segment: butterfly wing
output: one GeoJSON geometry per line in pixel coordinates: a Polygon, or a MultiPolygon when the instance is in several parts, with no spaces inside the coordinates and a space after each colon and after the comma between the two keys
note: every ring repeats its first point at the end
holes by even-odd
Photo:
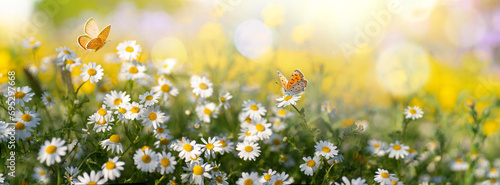
{"type": "Polygon", "coordinates": [[[101,31],[98,36],[99,39],[103,42],[105,42],[108,37],[110,30],[110,25],[109,25],[101,31]]]}
{"type": "Polygon", "coordinates": [[[277,71],[278,75],[281,82],[282,86],[285,90],[286,91],[288,89],[287,86],[288,81],[284,75],[278,70],[277,71]]]}
{"type": "Polygon", "coordinates": [[[93,18],[89,18],[89,19],[86,23],[84,27],[84,32],[89,36],[92,38],[97,38],[99,34],[99,30],[97,25],[94,19],[93,18]]]}
{"type": "Polygon", "coordinates": [[[307,85],[307,80],[303,79],[298,82],[294,83],[286,93],[290,93],[288,94],[292,95],[298,94],[304,91],[307,85]]]}
{"type": "Polygon", "coordinates": [[[286,87],[286,89],[290,89],[292,86],[298,82],[299,82],[304,79],[304,75],[303,74],[300,70],[296,69],[292,74],[290,78],[286,87]]]}
{"type": "Polygon", "coordinates": [[[96,38],[95,38],[88,42],[87,46],[86,44],[86,49],[95,49],[96,51],[102,47],[103,43],[101,40],[102,39],[96,38]]]}
{"type": "Polygon", "coordinates": [[[93,39],[87,35],[82,35],[78,37],[77,41],[81,48],[82,47],[83,49],[87,49],[86,47],[88,43],[93,39]]]}

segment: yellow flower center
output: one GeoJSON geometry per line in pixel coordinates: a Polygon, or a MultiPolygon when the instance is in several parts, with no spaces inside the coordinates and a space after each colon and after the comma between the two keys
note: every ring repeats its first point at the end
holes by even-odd
{"type": "Polygon", "coordinates": [[[177,185],[177,183],[173,180],[169,183],[172,185],[177,185]]]}
{"type": "Polygon", "coordinates": [[[214,147],[214,145],[210,143],[208,143],[207,145],[206,143],[206,147],[208,150],[212,150],[214,147]]]}
{"type": "Polygon", "coordinates": [[[253,151],[253,147],[251,146],[245,146],[244,150],[247,152],[252,152],[253,151]]]}
{"type": "Polygon", "coordinates": [[[101,120],[103,121],[97,121],[96,123],[100,125],[102,125],[106,124],[106,120],[104,119],[101,120]]]}
{"type": "Polygon", "coordinates": [[[224,97],[220,97],[220,101],[223,103],[227,102],[226,101],[226,98],[224,97]]]}
{"type": "Polygon", "coordinates": [[[378,144],[374,144],[373,147],[375,148],[379,148],[381,146],[378,144]]]}
{"type": "Polygon", "coordinates": [[[324,153],[328,153],[332,150],[328,147],[323,147],[322,150],[324,153]]]}
{"type": "Polygon", "coordinates": [[[115,163],[111,161],[108,161],[105,166],[107,168],[105,169],[111,170],[115,168],[115,163]]]}
{"type": "Polygon", "coordinates": [[[198,155],[195,155],[195,157],[196,158],[190,157],[192,161],[196,161],[198,159],[198,155]]]}
{"type": "Polygon", "coordinates": [[[138,113],[139,112],[139,108],[137,106],[133,106],[131,109],[131,112],[134,113],[138,113]]]}
{"type": "Polygon", "coordinates": [[[251,134],[248,129],[245,134],[248,136],[251,136],[251,134]]]}
{"type": "Polygon", "coordinates": [[[497,170],[493,168],[493,169],[490,170],[490,173],[495,173],[497,170]]]}
{"type": "Polygon", "coordinates": [[[164,131],[164,129],[160,127],[155,130],[159,133],[163,133],[164,131]]]}
{"type": "Polygon", "coordinates": [[[97,183],[93,181],[92,181],[88,183],[86,184],[88,185],[97,185],[97,183]]]}
{"type": "Polygon", "coordinates": [[[284,99],[284,101],[288,101],[293,97],[291,96],[286,96],[284,99]]]}
{"type": "Polygon", "coordinates": [[[54,154],[52,153],[56,152],[57,147],[53,145],[51,145],[46,148],[46,153],[50,154],[54,154]]]}
{"type": "Polygon", "coordinates": [[[216,182],[219,184],[222,184],[223,182],[223,178],[221,176],[217,176],[216,178],[216,182]]]}
{"type": "Polygon", "coordinates": [[[126,109],[122,107],[123,108],[119,108],[118,111],[123,114],[126,113],[126,109]]]}
{"type": "Polygon", "coordinates": [[[200,83],[199,86],[200,89],[205,90],[208,88],[207,84],[203,83],[200,83]]]}
{"type": "Polygon", "coordinates": [[[314,160],[310,160],[307,162],[307,166],[312,167],[314,167],[316,163],[314,160]]]}
{"type": "Polygon", "coordinates": [[[129,68],[129,73],[134,74],[138,73],[138,71],[137,67],[133,66],[129,68]]]}
{"type": "Polygon", "coordinates": [[[75,63],[74,60],[70,59],[72,60],[66,60],[65,64],[66,63],[68,65],[74,64],[75,63]]]}
{"type": "Polygon", "coordinates": [[[145,163],[150,163],[151,159],[152,158],[148,155],[146,154],[142,156],[142,161],[145,163]]]}
{"type": "Polygon", "coordinates": [[[141,150],[144,151],[147,149],[150,149],[150,147],[145,145],[145,146],[142,147],[141,150]]]}
{"type": "Polygon", "coordinates": [[[252,185],[253,184],[253,180],[251,179],[247,179],[244,181],[244,185],[252,185]]]}
{"type": "Polygon", "coordinates": [[[278,181],[275,181],[274,185],[282,185],[284,183],[280,180],[276,180],[278,181]]]}
{"type": "Polygon", "coordinates": [[[23,114],[22,116],[22,120],[26,121],[27,122],[31,121],[31,116],[28,114],[23,114]]]}
{"type": "Polygon", "coordinates": [[[189,144],[184,144],[183,148],[185,148],[183,149],[189,152],[192,151],[192,146],[189,144]]]}
{"type": "Polygon", "coordinates": [[[167,139],[165,138],[161,138],[163,139],[160,139],[160,144],[163,145],[167,145],[171,142],[167,139]]]}
{"type": "Polygon", "coordinates": [[[408,152],[411,153],[415,153],[417,151],[414,149],[409,149],[408,152]]]}
{"type": "Polygon", "coordinates": [[[401,148],[401,146],[399,145],[394,145],[393,148],[395,150],[400,150],[401,148]]]}
{"type": "Polygon", "coordinates": [[[282,142],[278,139],[274,139],[273,142],[274,145],[280,145],[281,143],[282,142]]]}
{"type": "Polygon", "coordinates": [[[495,179],[490,179],[490,183],[496,183],[498,181],[495,179]]]}
{"type": "Polygon", "coordinates": [[[144,98],[148,101],[153,100],[154,97],[152,95],[148,95],[144,98]]]}
{"type": "Polygon", "coordinates": [[[167,158],[163,158],[161,161],[161,165],[164,167],[168,167],[170,163],[169,159],[167,158]]]}
{"type": "Polygon", "coordinates": [[[19,122],[15,124],[15,128],[18,130],[22,130],[25,129],[25,124],[21,122],[19,122]]]}
{"type": "Polygon", "coordinates": [[[167,84],[165,84],[161,86],[161,90],[166,93],[170,92],[171,89],[169,85],[167,84]]]}
{"type": "Polygon", "coordinates": [[[281,109],[277,112],[279,115],[286,115],[287,112],[285,111],[287,110],[281,109]]]}
{"type": "Polygon", "coordinates": [[[119,105],[123,102],[122,99],[118,98],[117,98],[113,100],[113,104],[115,105],[119,105]]]}
{"type": "Polygon", "coordinates": [[[382,172],[381,175],[381,177],[385,178],[389,178],[390,174],[389,176],[389,173],[385,172],[382,172]]]}
{"type": "Polygon", "coordinates": [[[261,124],[257,124],[256,127],[256,129],[260,132],[264,131],[265,129],[265,127],[261,124]]]}
{"type": "Polygon", "coordinates": [[[251,105],[250,108],[251,110],[256,111],[260,108],[259,107],[255,105],[251,105]]]}
{"type": "Polygon", "coordinates": [[[52,99],[48,96],[46,96],[46,100],[49,102],[52,102],[52,99]]]}
{"type": "Polygon", "coordinates": [[[416,114],[418,112],[414,109],[411,109],[409,110],[410,114],[416,114]]]}
{"type": "Polygon", "coordinates": [[[106,115],[107,113],[108,112],[104,109],[102,108],[98,110],[98,114],[102,116],[106,115]]]}
{"type": "Polygon", "coordinates": [[[25,94],[22,92],[16,92],[14,95],[15,98],[17,99],[21,99],[25,97],[25,94]]]}
{"type": "Polygon", "coordinates": [[[151,112],[148,117],[149,117],[150,120],[153,121],[157,119],[157,114],[153,112],[151,112]]]}
{"type": "Polygon", "coordinates": [[[164,69],[168,67],[170,65],[165,64],[164,66],[163,64],[163,67],[164,69]]]}
{"type": "Polygon", "coordinates": [[[125,51],[130,53],[134,51],[134,48],[130,46],[127,46],[125,50],[125,51]]]}
{"type": "Polygon", "coordinates": [[[394,185],[398,184],[397,183],[397,181],[391,180],[391,183],[394,185]]]}
{"type": "Polygon", "coordinates": [[[29,141],[33,141],[34,140],[33,137],[29,136],[31,137],[27,137],[25,140],[29,142],[29,141]]]}
{"type": "Polygon", "coordinates": [[[209,108],[205,108],[204,111],[204,112],[206,115],[210,115],[212,112],[209,108]]]}
{"type": "Polygon", "coordinates": [[[221,147],[226,147],[227,145],[227,143],[223,140],[219,141],[219,142],[221,145],[221,147]]]}
{"type": "Polygon", "coordinates": [[[88,75],[93,76],[97,74],[95,73],[97,73],[95,69],[90,68],[90,69],[87,70],[88,75]]]}
{"type": "Polygon", "coordinates": [[[33,40],[28,43],[31,45],[35,45],[37,41],[35,40],[33,40]]]}
{"type": "Polygon", "coordinates": [[[270,174],[266,174],[264,177],[264,178],[266,181],[270,181],[271,179],[271,175],[270,174]]]}
{"type": "Polygon", "coordinates": [[[252,119],[250,118],[246,118],[246,120],[244,120],[248,123],[251,123],[252,121],[252,119]]]}
{"type": "Polygon", "coordinates": [[[119,143],[120,142],[120,138],[119,135],[115,134],[109,137],[111,138],[109,140],[114,143],[119,143]]]}
{"type": "Polygon", "coordinates": [[[196,175],[202,175],[204,171],[203,167],[199,166],[201,165],[197,165],[193,167],[193,174],[196,175]]]}
{"type": "Polygon", "coordinates": [[[44,171],[42,171],[38,173],[42,176],[46,175],[46,172],[44,171]]]}
{"type": "Polygon", "coordinates": [[[67,54],[71,54],[71,52],[67,50],[63,50],[63,53],[67,54]]]}

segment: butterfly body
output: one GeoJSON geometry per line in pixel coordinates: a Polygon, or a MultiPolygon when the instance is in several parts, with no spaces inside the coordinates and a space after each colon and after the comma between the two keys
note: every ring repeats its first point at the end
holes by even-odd
{"type": "Polygon", "coordinates": [[[295,95],[301,93],[305,90],[305,88],[307,85],[307,79],[306,81],[303,74],[300,70],[296,69],[292,74],[289,80],[287,80],[285,76],[278,70],[277,72],[282,86],[284,90],[285,95],[295,95]]]}
{"type": "Polygon", "coordinates": [[[98,27],[93,18],[90,18],[86,23],[84,29],[85,34],[84,35],[80,35],[77,40],[78,43],[83,49],[88,50],[92,49],[96,51],[97,51],[105,45],[107,37],[108,37],[110,30],[110,25],[106,26],[100,33],[98,27]]]}

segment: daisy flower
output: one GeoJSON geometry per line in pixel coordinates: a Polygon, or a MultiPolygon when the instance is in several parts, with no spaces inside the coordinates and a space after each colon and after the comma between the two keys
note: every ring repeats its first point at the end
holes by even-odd
{"type": "Polygon", "coordinates": [[[115,158],[108,158],[108,161],[104,164],[102,166],[102,172],[104,176],[105,181],[110,180],[115,180],[115,179],[120,177],[121,176],[120,171],[123,171],[125,163],[122,161],[118,161],[119,157],[117,156],[113,157],[115,158]]]}
{"type": "Polygon", "coordinates": [[[285,107],[289,105],[296,105],[296,101],[298,101],[299,100],[301,96],[297,95],[289,96],[291,95],[284,95],[283,97],[276,99],[279,103],[276,105],[279,107],[285,107]]]}
{"type": "Polygon", "coordinates": [[[40,48],[41,42],[37,40],[33,37],[31,37],[24,39],[21,43],[22,47],[25,49],[37,49],[39,46],[40,48]]]}
{"type": "Polygon", "coordinates": [[[246,102],[245,100],[242,106],[243,107],[242,111],[246,113],[244,114],[253,120],[254,120],[258,119],[265,115],[265,113],[268,111],[262,105],[261,103],[257,103],[253,100],[247,100],[246,102]]]}
{"type": "Polygon", "coordinates": [[[147,148],[143,151],[142,149],[138,149],[134,155],[133,157],[134,161],[134,163],[137,167],[140,170],[144,172],[149,172],[151,173],[155,171],[159,162],[158,160],[158,156],[155,152],[148,148],[147,148]]]}
{"type": "Polygon", "coordinates": [[[158,74],[163,74],[170,75],[172,70],[176,64],[177,64],[178,60],[174,58],[168,58],[163,60],[159,60],[155,63],[156,67],[155,69],[156,69],[158,74]]]}
{"type": "Polygon", "coordinates": [[[170,144],[170,139],[172,138],[160,138],[162,139],[158,139],[154,144],[155,147],[157,148],[161,148],[162,150],[166,150],[169,144],[170,144]]]}
{"type": "Polygon", "coordinates": [[[367,151],[378,156],[382,156],[386,154],[386,149],[387,145],[386,143],[381,141],[375,140],[374,141],[373,139],[368,141],[368,146],[366,148],[367,151]]]}
{"type": "Polygon", "coordinates": [[[242,176],[240,177],[236,183],[238,185],[261,185],[260,181],[259,180],[259,176],[257,172],[253,172],[249,173],[245,172],[242,172],[242,176]]]}
{"type": "Polygon", "coordinates": [[[300,167],[300,171],[302,171],[307,175],[312,176],[314,172],[318,169],[320,164],[320,159],[322,159],[318,156],[314,156],[313,158],[309,157],[304,157],[303,159],[306,163],[301,164],[299,167],[300,167]]]}
{"type": "Polygon", "coordinates": [[[143,125],[155,129],[159,127],[160,125],[161,124],[169,120],[169,116],[164,113],[160,111],[160,106],[155,106],[157,107],[150,107],[145,109],[141,114],[141,118],[143,121],[143,125]]]}
{"type": "Polygon", "coordinates": [[[210,182],[211,184],[220,185],[229,185],[229,183],[227,181],[227,174],[223,173],[217,171],[217,172],[212,173],[212,178],[210,182]]]}
{"type": "Polygon", "coordinates": [[[210,81],[210,80],[205,77],[193,76],[190,80],[191,86],[193,89],[193,93],[197,96],[201,97],[202,98],[207,98],[211,96],[213,92],[213,87],[212,89],[213,84],[210,81]]]}
{"type": "Polygon", "coordinates": [[[13,120],[24,123],[26,127],[31,128],[32,128],[40,124],[39,120],[40,121],[41,120],[40,115],[41,114],[37,113],[33,110],[30,111],[29,107],[25,107],[24,110],[24,112],[20,110],[17,110],[15,115],[15,119],[13,120]]]}
{"type": "Polygon", "coordinates": [[[45,184],[49,183],[50,177],[48,175],[48,171],[40,167],[36,167],[35,166],[34,171],[36,173],[32,174],[32,178],[42,183],[46,183],[45,184]]]}
{"type": "Polygon", "coordinates": [[[170,152],[168,153],[167,154],[164,150],[162,153],[158,153],[158,158],[160,162],[158,166],[158,167],[157,171],[161,173],[160,174],[164,175],[165,174],[169,174],[173,173],[175,169],[175,164],[176,166],[177,162],[174,156],[172,156],[170,152]]]}
{"type": "Polygon", "coordinates": [[[62,66],[63,71],[64,70],[73,71],[74,66],[75,67],[77,67],[81,66],[82,62],[81,58],[77,58],[73,59],[69,59],[64,61],[58,61],[57,64],[58,66],[62,66]]]}
{"type": "Polygon", "coordinates": [[[83,64],[83,68],[79,69],[83,72],[79,75],[82,77],[83,81],[88,81],[90,78],[90,83],[96,83],[103,78],[103,70],[101,67],[101,65],[98,65],[94,62],[90,62],[87,64],[83,64]]]}
{"type": "Polygon", "coordinates": [[[52,138],[52,140],[50,141],[46,140],[42,146],[41,147],[39,151],[37,159],[42,163],[45,162],[47,166],[50,166],[56,162],[61,162],[61,157],[65,155],[66,155],[67,147],[68,146],[64,146],[65,142],[67,142],[60,138],[52,138]]]}
{"type": "Polygon", "coordinates": [[[159,99],[159,95],[155,94],[152,89],[151,91],[145,93],[141,95],[139,95],[140,103],[144,104],[145,107],[151,106],[159,102],[158,99],[159,99]]]}
{"type": "Polygon", "coordinates": [[[272,129],[276,132],[280,132],[286,129],[287,127],[280,118],[276,117],[271,118],[270,120],[272,123],[272,129]]]}
{"type": "Polygon", "coordinates": [[[187,161],[191,159],[192,158],[197,158],[200,154],[201,156],[201,150],[199,146],[200,145],[197,145],[195,140],[191,141],[188,139],[184,139],[179,143],[178,144],[179,156],[180,158],[184,158],[187,161]]]}
{"type": "Polygon", "coordinates": [[[169,129],[165,129],[168,127],[165,125],[161,125],[155,129],[154,130],[153,136],[158,139],[166,138],[168,139],[173,137],[169,135],[170,131],[169,129]]]}
{"type": "Polygon", "coordinates": [[[173,85],[171,81],[162,76],[159,78],[158,79],[158,86],[156,86],[152,87],[152,90],[157,93],[155,94],[159,97],[163,97],[163,101],[165,102],[168,101],[170,95],[171,96],[177,96],[179,93],[178,89],[175,87],[173,85]]]}
{"type": "Polygon", "coordinates": [[[253,120],[253,124],[250,124],[252,125],[248,127],[251,134],[258,138],[260,140],[262,140],[269,139],[272,134],[271,125],[270,123],[267,123],[267,120],[263,118],[261,118],[259,119],[253,120]]]}
{"type": "Polygon", "coordinates": [[[104,97],[104,102],[106,105],[107,106],[111,108],[109,109],[118,109],[126,105],[130,102],[130,95],[123,91],[120,91],[118,94],[117,91],[113,90],[112,92],[111,90],[111,94],[106,94],[105,99],[104,97]]]}
{"type": "Polygon", "coordinates": [[[212,177],[209,172],[212,168],[210,164],[204,163],[202,161],[198,162],[192,162],[188,164],[187,163],[187,167],[183,167],[184,171],[189,172],[186,174],[182,174],[181,177],[183,179],[183,183],[187,182],[200,185],[204,185],[204,179],[205,177],[211,179],[212,177]]]}
{"type": "Polygon", "coordinates": [[[269,140],[267,140],[270,145],[271,145],[271,149],[269,150],[276,152],[278,152],[283,146],[282,139],[279,135],[275,134],[271,135],[271,136],[269,140]]]}
{"type": "Polygon", "coordinates": [[[410,119],[414,120],[417,119],[422,118],[424,113],[421,108],[420,108],[417,106],[411,107],[409,106],[405,109],[404,110],[405,117],[406,119],[410,119]]]}
{"type": "Polygon", "coordinates": [[[24,140],[31,136],[31,132],[35,132],[34,131],[32,128],[32,127],[26,125],[25,123],[21,122],[16,122],[18,123],[14,123],[10,124],[13,125],[15,129],[15,136],[16,140],[20,140],[18,139],[24,140]]]}
{"type": "Polygon", "coordinates": [[[487,177],[492,179],[500,177],[499,176],[499,170],[495,168],[492,168],[488,171],[487,176],[487,177]]]}
{"type": "Polygon", "coordinates": [[[241,127],[238,139],[243,141],[250,142],[254,142],[259,140],[259,139],[256,135],[251,132],[249,127],[252,125],[248,125],[242,124],[241,127]]]}
{"type": "Polygon", "coordinates": [[[321,111],[326,113],[332,118],[336,117],[335,116],[335,108],[331,102],[328,102],[321,105],[321,111]]]}
{"type": "Polygon", "coordinates": [[[11,124],[4,122],[6,121],[0,121],[0,143],[7,141],[10,136],[10,134],[8,133],[12,132],[11,129],[13,128],[8,126],[11,124]]]}
{"type": "Polygon", "coordinates": [[[66,46],[62,47],[56,48],[56,51],[59,52],[57,56],[57,60],[60,61],[64,61],[69,60],[76,59],[77,55],[71,50],[67,47],[66,46]]]}
{"type": "Polygon", "coordinates": [[[451,161],[450,168],[453,171],[464,171],[468,170],[469,166],[469,164],[467,162],[460,158],[457,158],[457,159],[452,162],[451,161]]]}
{"type": "Polygon", "coordinates": [[[100,109],[99,108],[95,115],[97,120],[97,121],[101,122],[106,118],[104,117],[108,117],[111,116],[111,112],[110,112],[106,109],[106,105],[102,105],[100,109]]]}
{"type": "MultiPolygon", "coordinates": [[[[14,104],[24,106],[24,103],[31,101],[32,97],[36,94],[34,93],[30,93],[31,89],[29,86],[22,86],[24,87],[20,87],[14,88],[15,91],[13,96],[14,98],[14,104]]],[[[4,96],[8,98],[7,103],[8,104],[12,104],[10,103],[12,99],[10,95],[8,95],[12,93],[4,93],[4,96]]]]}
{"type": "Polygon", "coordinates": [[[278,118],[286,119],[287,118],[293,117],[294,114],[293,113],[288,111],[284,108],[278,108],[274,107],[272,108],[274,113],[275,113],[278,118]]]}
{"type": "Polygon", "coordinates": [[[84,174],[80,176],[78,176],[78,179],[79,183],[84,184],[90,185],[91,184],[103,184],[107,182],[107,180],[103,178],[103,175],[101,171],[95,172],[97,171],[92,170],[90,174],[90,175],[86,172],[82,173],[84,174]]]}
{"type": "Polygon", "coordinates": [[[124,62],[121,67],[121,71],[124,75],[125,73],[125,78],[128,80],[134,80],[141,79],[147,76],[145,73],[146,69],[146,67],[140,63],[134,60],[130,61],[132,62],[124,62]]]}
{"type": "Polygon", "coordinates": [[[129,105],[128,103],[126,104],[120,105],[117,109],[117,110],[112,113],[116,114],[118,119],[123,121],[124,123],[128,123],[128,121],[126,117],[127,113],[127,106],[129,105]]]}
{"type": "Polygon", "coordinates": [[[263,184],[268,185],[266,184],[271,184],[270,181],[271,183],[271,179],[277,172],[271,169],[268,170],[268,171],[261,176],[260,181],[263,184]]]}
{"type": "Polygon", "coordinates": [[[334,182],[334,185],[369,185],[367,184],[365,179],[360,178],[349,180],[347,177],[343,176],[342,179],[343,182],[341,183],[334,182]]]}
{"type": "Polygon", "coordinates": [[[230,108],[229,100],[233,97],[229,92],[225,91],[226,92],[221,92],[219,95],[219,103],[220,103],[218,107],[224,107],[225,110],[226,108],[226,110],[230,108]]]}
{"type": "Polygon", "coordinates": [[[361,132],[365,132],[368,128],[368,121],[364,120],[361,120],[357,121],[353,124],[355,124],[358,131],[361,132]]]}
{"type": "Polygon", "coordinates": [[[409,151],[409,146],[405,146],[404,144],[400,144],[399,141],[394,142],[396,143],[391,143],[389,149],[388,147],[387,151],[389,154],[389,158],[394,158],[398,159],[400,158],[404,158],[409,154],[408,149],[409,151]]]}
{"type": "Polygon", "coordinates": [[[87,124],[93,125],[94,123],[93,130],[99,133],[100,132],[110,131],[112,129],[112,125],[114,124],[110,123],[114,121],[114,117],[110,114],[107,115],[103,117],[102,116],[100,120],[99,117],[99,113],[93,113],[88,119],[89,122],[87,124]]]}
{"type": "Polygon", "coordinates": [[[217,115],[212,113],[216,110],[216,104],[212,102],[205,102],[205,103],[196,107],[196,112],[200,120],[201,120],[206,123],[208,123],[210,122],[210,118],[211,116],[215,116],[217,115]]]}
{"type": "Polygon", "coordinates": [[[500,185],[500,183],[496,180],[498,179],[493,178],[492,179],[486,180],[481,183],[481,185],[500,185]]]}
{"type": "Polygon", "coordinates": [[[132,103],[128,105],[126,109],[127,109],[127,115],[126,113],[125,117],[130,120],[135,120],[141,115],[144,110],[142,109],[144,109],[143,105],[135,102],[132,102],[132,103]]]}
{"type": "Polygon", "coordinates": [[[68,184],[75,184],[79,181],[76,178],[80,171],[79,171],[77,167],[65,167],[66,173],[65,171],[64,178],[68,179],[67,180],[68,184]]]}
{"type": "Polygon", "coordinates": [[[235,144],[226,138],[227,137],[222,136],[220,137],[218,137],[221,150],[218,152],[223,155],[223,154],[232,152],[234,148],[233,145],[235,144]]]}
{"type": "Polygon", "coordinates": [[[118,50],[117,55],[123,60],[128,60],[137,59],[137,58],[140,54],[141,51],[142,53],[142,48],[140,45],[136,44],[136,41],[134,40],[129,40],[121,43],[120,42],[116,49],[118,50]]]}
{"type": "Polygon", "coordinates": [[[236,150],[239,151],[238,156],[243,159],[246,160],[251,160],[255,161],[256,157],[260,156],[260,148],[257,143],[251,142],[246,142],[245,140],[245,142],[237,144],[236,150]]]}
{"type": "Polygon", "coordinates": [[[73,140],[72,142],[68,144],[68,148],[67,153],[71,153],[70,156],[66,157],[65,165],[69,165],[71,159],[79,159],[83,153],[83,150],[81,148],[81,142],[80,144],[77,140],[73,140]]]}
{"type": "Polygon", "coordinates": [[[279,185],[289,185],[293,183],[294,183],[294,181],[293,177],[290,177],[289,179],[289,175],[285,173],[287,172],[282,172],[281,174],[279,173],[274,176],[271,177],[271,181],[270,184],[279,185]]]}
{"type": "Polygon", "coordinates": [[[52,105],[56,104],[55,103],[52,98],[50,94],[51,93],[45,92],[42,95],[42,100],[45,106],[52,107],[52,105]]]}
{"type": "Polygon", "coordinates": [[[337,148],[334,144],[327,141],[318,141],[315,146],[315,151],[316,149],[315,155],[322,156],[326,158],[327,159],[329,159],[338,155],[338,150],[336,150],[337,148]]]}
{"type": "Polygon", "coordinates": [[[201,150],[202,154],[204,151],[204,155],[206,159],[215,158],[215,152],[218,152],[222,150],[221,145],[217,138],[215,137],[211,138],[210,136],[207,141],[206,139],[202,138],[201,139],[204,144],[200,144],[201,146],[201,150]]]}
{"type": "Polygon", "coordinates": [[[386,170],[378,168],[378,172],[377,170],[375,177],[374,175],[374,181],[378,182],[379,183],[387,185],[391,185],[393,184],[392,181],[396,181],[398,180],[395,176],[395,174],[391,174],[386,170]]]}
{"type": "Polygon", "coordinates": [[[177,185],[178,183],[176,180],[176,179],[175,175],[172,179],[172,180],[169,181],[167,185],[177,185]]]}
{"type": "Polygon", "coordinates": [[[116,153],[119,154],[123,153],[123,147],[121,143],[120,142],[120,136],[116,134],[114,134],[110,136],[110,138],[100,142],[100,144],[102,147],[102,148],[106,150],[107,148],[108,152],[110,149],[112,153],[114,153],[116,149],[116,153]]]}

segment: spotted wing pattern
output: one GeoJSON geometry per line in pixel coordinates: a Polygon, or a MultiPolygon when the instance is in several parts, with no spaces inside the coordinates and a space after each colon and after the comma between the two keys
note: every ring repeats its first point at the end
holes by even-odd
{"type": "Polygon", "coordinates": [[[291,88],[292,86],[298,82],[299,82],[304,79],[304,75],[303,74],[300,70],[296,69],[292,74],[289,80],[286,88],[287,90],[291,88]]]}

